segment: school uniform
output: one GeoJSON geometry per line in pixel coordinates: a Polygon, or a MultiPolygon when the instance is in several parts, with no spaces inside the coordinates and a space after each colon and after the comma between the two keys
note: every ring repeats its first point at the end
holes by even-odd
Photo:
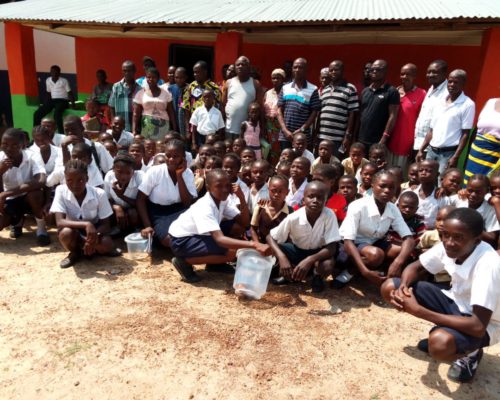
{"type": "MultiPolygon", "coordinates": [[[[111,170],[113,166],[113,158],[102,144],[98,142],[93,142],[85,138],[84,137],[84,142],[88,145],[95,148],[95,152],[99,160],[99,168],[104,174],[111,170]]],[[[57,159],[56,163],[56,167],[64,166],[64,160],[63,162],[62,151],[61,156],[57,159]]],[[[95,165],[97,168],[97,162],[94,152],[92,152],[92,160],[91,164],[95,165]]],[[[66,147],[70,155],[73,147],[72,143],[66,147]]]]}
{"type": "MultiPolygon", "coordinates": [[[[243,193],[245,200],[248,206],[250,199],[250,190],[248,186],[238,177],[236,182],[240,187],[243,193]]],[[[231,192],[227,200],[231,203],[237,206],[239,206],[241,202],[237,195],[231,192]]]]}
{"type": "Polygon", "coordinates": [[[300,186],[294,193],[292,189],[293,187],[293,179],[289,177],[289,191],[285,199],[285,202],[291,207],[295,209],[301,206],[305,188],[309,182],[305,178],[303,182],[300,186]]]}
{"type": "Polygon", "coordinates": [[[258,204],[260,200],[269,200],[269,188],[267,183],[266,183],[255,193],[253,193],[251,187],[249,190],[249,198],[248,207],[250,211],[254,210],[254,209],[258,204]]]}
{"type": "Polygon", "coordinates": [[[413,190],[409,189],[404,191],[412,191],[418,196],[419,202],[417,213],[418,214],[424,217],[424,222],[427,229],[434,229],[438,210],[451,203],[447,196],[436,199],[435,195],[436,187],[433,191],[427,198],[422,198],[419,193],[421,186],[420,184],[418,187],[413,190]]]}
{"type": "Polygon", "coordinates": [[[293,212],[293,209],[284,202],[282,209],[273,216],[271,214],[269,210],[269,205],[262,206],[256,205],[253,210],[251,221],[250,225],[256,230],[259,237],[259,239],[262,243],[266,243],[266,238],[272,229],[278,226],[289,214],[293,212]]]}
{"type": "Polygon", "coordinates": [[[66,219],[74,221],[87,221],[96,224],[101,220],[110,217],[113,213],[112,209],[105,192],[103,189],[93,187],[87,184],[86,187],[86,196],[80,205],[74,195],[65,184],[57,187],[52,205],[50,209],[51,213],[62,213],[66,215],[66,219]]]}
{"type": "MultiPolygon", "coordinates": [[[[113,137],[113,141],[119,146],[124,147],[128,147],[132,144],[134,140],[134,136],[131,132],[124,130],[120,133],[120,137],[116,141],[114,137],[113,137]]],[[[113,136],[113,131],[111,130],[113,129],[109,129],[105,131],[113,136]]]]}
{"type": "MultiPolygon", "coordinates": [[[[448,315],[469,316],[473,314],[473,306],[480,306],[492,311],[491,319],[486,329],[486,334],[482,337],[473,337],[455,329],[444,326],[434,326],[431,331],[438,328],[443,329],[454,336],[457,354],[466,354],[479,348],[493,345],[500,342],[500,290],[500,256],[490,245],[484,242],[480,242],[469,257],[462,264],[457,264],[456,260],[447,256],[444,246],[440,243],[421,255],[419,259],[423,267],[431,274],[436,274],[445,271],[451,276],[451,286],[450,290],[445,290],[429,282],[420,281],[413,284],[413,292],[419,304],[435,312],[448,315]]],[[[398,288],[401,280],[394,278],[395,284],[398,288]]]]}
{"type": "MultiPolygon", "coordinates": [[[[104,189],[107,194],[109,199],[112,203],[120,206],[125,209],[131,208],[130,204],[125,201],[119,197],[116,193],[113,188],[113,184],[117,181],[113,169],[106,174],[104,181],[104,189]]],[[[132,199],[136,199],[141,182],[144,175],[142,171],[134,171],[134,172],[124,192],[124,196],[132,199]]]]}
{"type": "Polygon", "coordinates": [[[186,258],[193,257],[201,257],[209,255],[226,255],[227,249],[219,246],[211,236],[211,232],[221,231],[226,235],[228,234],[233,221],[240,213],[240,211],[235,204],[227,200],[221,202],[217,206],[210,193],[207,193],[184,212],[170,225],[169,234],[171,238],[170,244],[172,251],[176,257],[186,258]],[[229,223],[221,222],[225,218],[229,223]]]}
{"type": "Polygon", "coordinates": [[[52,144],[56,146],[57,147],[61,147],[61,144],[66,137],[66,135],[65,134],[55,133],[52,139],[52,144]]]}
{"type": "MultiPolygon", "coordinates": [[[[138,189],[140,191],[148,197],[148,213],[156,236],[162,241],[167,235],[169,228],[172,223],[186,208],[181,201],[178,184],[173,182],[166,165],[162,165],[152,166],[144,175],[138,189]]],[[[188,191],[194,199],[197,197],[197,193],[194,181],[194,176],[191,170],[187,169],[181,174],[188,191]]]]}
{"type": "MultiPolygon", "coordinates": [[[[22,161],[18,167],[13,166],[5,172],[4,172],[2,176],[3,191],[9,191],[17,188],[23,184],[32,181],[35,176],[37,175],[46,173],[43,161],[37,154],[27,150],[22,150],[22,161]]],[[[10,217],[12,225],[13,225],[20,221],[24,215],[29,209],[28,204],[25,202],[27,193],[23,193],[14,196],[10,196],[5,199],[4,212],[10,217]]],[[[2,151],[0,151],[0,163],[7,158],[6,154],[2,151]]]]}
{"type": "Polygon", "coordinates": [[[301,156],[307,158],[310,162],[311,166],[314,163],[315,159],[315,158],[312,152],[307,149],[305,149],[301,156]]]}
{"type": "MultiPolygon", "coordinates": [[[[485,228],[485,232],[495,232],[500,230],[500,225],[498,220],[496,214],[495,208],[489,204],[487,200],[483,200],[482,204],[476,210],[482,217],[484,221],[485,228]]],[[[449,197],[449,203],[459,208],[466,207],[464,208],[469,208],[469,201],[466,199],[460,199],[458,195],[454,195],[449,197]]]]}
{"type": "MultiPolygon", "coordinates": [[[[322,162],[321,157],[318,157],[312,162],[311,167],[311,171],[310,169],[311,174],[313,174],[316,168],[320,165],[325,164],[325,163],[322,162]]],[[[331,156],[329,162],[327,163],[328,165],[332,165],[335,162],[340,162],[340,161],[337,157],[333,156],[331,156]]]]}
{"type": "MultiPolygon", "coordinates": [[[[103,187],[104,183],[102,175],[95,164],[91,164],[87,166],[87,172],[88,178],[87,185],[94,187],[103,187]]],[[[65,184],[65,173],[64,175],[65,168],[61,166],[57,166],[54,170],[46,179],[46,187],[53,187],[59,185],[65,184]]]]}
{"type": "Polygon", "coordinates": [[[225,128],[225,124],[221,112],[217,108],[213,106],[209,110],[203,105],[195,109],[190,119],[190,124],[196,127],[198,134],[197,140],[197,144],[200,145],[204,144],[207,135],[216,133],[219,129],[225,128]]]}
{"type": "Polygon", "coordinates": [[[46,163],[43,160],[40,149],[36,144],[34,144],[27,149],[30,151],[38,155],[44,164],[44,165],[46,172],[47,176],[48,175],[53,172],[56,164],[57,159],[60,155],[61,149],[51,144],[49,145],[50,147],[50,154],[49,158],[46,163]]]}
{"type": "Polygon", "coordinates": [[[312,227],[307,219],[306,208],[303,207],[298,210],[288,215],[279,225],[270,231],[270,235],[277,243],[292,264],[296,265],[309,256],[317,253],[318,250],[332,243],[340,241],[341,237],[339,231],[337,219],[333,211],[325,207],[312,227]]]}

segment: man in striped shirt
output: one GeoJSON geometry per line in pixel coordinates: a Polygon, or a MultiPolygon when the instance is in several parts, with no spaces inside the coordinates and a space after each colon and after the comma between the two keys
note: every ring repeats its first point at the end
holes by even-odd
{"type": "Polygon", "coordinates": [[[329,140],[333,142],[335,151],[334,155],[341,158],[342,154],[339,154],[339,148],[348,149],[350,144],[359,107],[358,97],[356,87],[352,84],[344,80],[343,76],[344,70],[344,63],[338,59],[330,63],[329,68],[331,83],[324,88],[320,97],[321,104],[321,108],[318,125],[319,129],[318,138],[321,140],[329,140]]]}

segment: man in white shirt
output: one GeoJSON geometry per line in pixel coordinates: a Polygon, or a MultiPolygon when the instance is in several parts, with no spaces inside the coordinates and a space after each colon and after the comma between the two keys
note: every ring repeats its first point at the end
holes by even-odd
{"type": "Polygon", "coordinates": [[[480,240],[483,229],[483,219],[477,211],[467,208],[459,208],[450,212],[443,222],[442,242],[421,255],[419,260],[409,265],[403,272],[401,278],[394,278],[385,282],[381,288],[381,293],[385,300],[399,309],[436,325],[431,329],[428,339],[421,340],[418,344],[418,349],[429,354],[433,358],[439,361],[454,361],[448,372],[448,378],[454,381],[467,382],[473,378],[483,354],[483,348],[500,342],[500,256],[491,246],[480,240]],[[451,277],[453,284],[449,290],[444,290],[439,286],[425,280],[424,272],[435,274],[445,270],[451,277]]]}
{"type": "Polygon", "coordinates": [[[50,70],[51,77],[47,78],[46,83],[46,87],[47,97],[43,104],[34,112],[34,126],[39,125],[43,117],[54,110],[54,118],[57,124],[58,130],[59,132],[63,132],[63,114],[69,105],[70,100],[74,108],[74,96],[67,80],[60,76],[61,71],[59,66],[53,65],[50,70]]]}
{"type": "Polygon", "coordinates": [[[416,156],[417,161],[420,162],[424,157],[424,151],[429,147],[426,157],[426,159],[435,160],[439,162],[439,171],[441,175],[447,168],[456,167],[459,157],[467,142],[470,131],[473,126],[475,111],[475,103],[468,97],[464,94],[463,89],[465,85],[467,75],[465,71],[457,69],[450,73],[447,86],[449,94],[446,99],[436,102],[431,121],[430,128],[416,156]]]}
{"type": "Polygon", "coordinates": [[[448,95],[447,84],[447,72],[448,66],[445,60],[435,60],[428,66],[427,73],[427,78],[430,85],[418,116],[415,127],[415,137],[413,149],[418,152],[426,136],[429,131],[433,112],[436,102],[443,100],[445,100],[448,95]]]}

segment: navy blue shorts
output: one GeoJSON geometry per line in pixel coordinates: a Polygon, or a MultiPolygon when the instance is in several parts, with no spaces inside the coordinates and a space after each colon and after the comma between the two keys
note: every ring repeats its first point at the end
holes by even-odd
{"type": "MultiPolygon", "coordinates": [[[[440,286],[430,282],[424,281],[418,281],[411,285],[414,294],[419,304],[430,310],[441,314],[463,316],[468,316],[470,315],[460,312],[458,305],[451,299],[443,293],[440,286]]],[[[466,354],[483,347],[487,347],[490,341],[488,332],[481,338],[471,336],[452,328],[444,326],[434,326],[430,332],[436,329],[442,329],[450,333],[455,339],[457,354],[466,354]]],[[[392,278],[395,287],[399,288],[400,282],[400,278],[392,278]]]]}
{"type": "MultiPolygon", "coordinates": [[[[170,235],[170,247],[175,257],[186,258],[202,257],[210,255],[226,255],[228,250],[229,249],[221,247],[217,244],[211,235],[194,235],[177,238],[170,235]]],[[[234,224],[234,220],[227,220],[220,223],[221,230],[226,237],[231,230],[231,229],[234,224]]]]}
{"type": "MultiPolygon", "coordinates": [[[[372,246],[377,247],[384,251],[385,252],[388,250],[391,245],[391,243],[385,239],[380,239],[378,240],[372,244],[367,243],[357,244],[356,247],[360,253],[363,248],[364,248],[368,246],[372,246]]],[[[342,242],[339,246],[338,254],[336,259],[338,263],[344,264],[348,262],[349,256],[345,250],[344,244],[342,242]]]]}
{"type": "Polygon", "coordinates": [[[167,237],[170,226],[179,216],[181,214],[187,209],[182,203],[178,203],[166,206],[148,202],[147,206],[151,224],[154,230],[156,238],[161,241],[167,237]]]}
{"type": "Polygon", "coordinates": [[[308,257],[317,253],[321,249],[307,249],[309,250],[302,249],[290,242],[286,242],[278,245],[286,256],[290,263],[295,266],[299,264],[303,260],[308,257]]]}
{"type": "Polygon", "coordinates": [[[20,222],[26,213],[30,213],[31,209],[26,199],[26,195],[22,195],[12,199],[5,200],[4,207],[4,214],[9,217],[10,223],[11,225],[15,225],[20,222]]]}

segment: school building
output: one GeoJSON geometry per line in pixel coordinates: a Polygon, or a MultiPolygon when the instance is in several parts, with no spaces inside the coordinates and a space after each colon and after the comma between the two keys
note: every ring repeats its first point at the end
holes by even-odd
{"type": "Polygon", "coordinates": [[[139,2],[132,0],[105,1],[101,0],[27,0],[0,5],[0,109],[15,126],[31,131],[33,113],[39,103],[51,65],[58,64],[80,100],[85,100],[96,83],[95,74],[96,69],[106,69],[110,83],[121,79],[121,63],[128,58],[138,65],[138,76],[142,75],[142,57],[148,55],[155,59],[160,72],[166,75],[168,65],[191,67],[198,59],[206,60],[211,67],[215,81],[221,81],[222,64],[234,62],[238,55],[246,55],[261,73],[263,84],[270,88],[270,72],[287,61],[302,56],[309,61],[309,80],[317,83],[320,69],[336,58],[343,60],[346,67],[346,78],[355,85],[361,81],[362,68],[366,61],[382,58],[389,62],[389,82],[399,85],[399,69],[404,63],[413,62],[419,67],[418,85],[427,88],[425,70],[431,61],[438,58],[448,61],[450,69],[461,68],[467,70],[469,77],[465,93],[475,100],[479,111],[488,98],[500,96],[500,0],[421,0],[404,3],[398,0],[146,0],[139,2]]]}

